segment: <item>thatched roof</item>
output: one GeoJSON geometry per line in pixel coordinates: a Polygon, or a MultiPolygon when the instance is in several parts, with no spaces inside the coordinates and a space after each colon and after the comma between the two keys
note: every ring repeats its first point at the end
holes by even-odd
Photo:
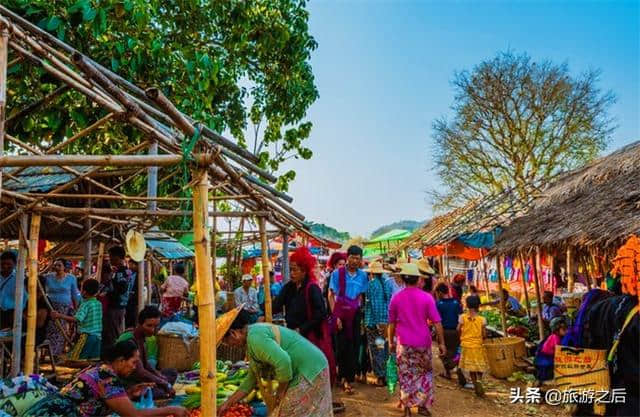
{"type": "Polygon", "coordinates": [[[541,196],[535,200],[531,211],[513,222],[505,229],[496,242],[496,251],[504,253],[536,246],[550,247],[555,246],[597,246],[603,248],[614,247],[630,235],[640,233],[640,141],[626,146],[579,169],[567,173],[546,188],[541,196]]]}

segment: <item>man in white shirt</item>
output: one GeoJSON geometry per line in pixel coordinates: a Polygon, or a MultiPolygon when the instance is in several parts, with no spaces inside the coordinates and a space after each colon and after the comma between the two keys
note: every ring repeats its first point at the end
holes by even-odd
{"type": "Polygon", "coordinates": [[[260,311],[258,301],[258,291],[252,286],[253,278],[249,273],[242,276],[242,286],[237,288],[234,292],[234,297],[236,306],[244,305],[243,310],[249,313],[251,317],[251,322],[254,323],[257,321],[260,311]]]}

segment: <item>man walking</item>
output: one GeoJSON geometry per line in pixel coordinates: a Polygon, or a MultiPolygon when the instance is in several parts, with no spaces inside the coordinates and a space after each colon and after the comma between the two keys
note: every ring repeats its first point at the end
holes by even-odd
{"type": "Polygon", "coordinates": [[[125,315],[132,287],[132,281],[130,276],[130,272],[125,265],[125,249],[120,246],[116,246],[109,249],[109,261],[112,268],[112,272],[111,279],[105,283],[104,290],[107,300],[107,308],[103,320],[103,347],[106,348],[114,344],[119,335],[124,332],[125,326],[125,315]]]}
{"type": "Polygon", "coordinates": [[[380,262],[372,262],[366,271],[370,274],[371,281],[369,281],[364,310],[364,322],[366,329],[366,335],[371,364],[372,369],[377,379],[377,386],[386,386],[386,363],[388,356],[388,347],[386,343],[389,304],[392,296],[392,288],[390,283],[380,262]]]}
{"type": "Polygon", "coordinates": [[[258,291],[252,286],[253,278],[249,273],[242,276],[242,286],[237,288],[234,292],[235,303],[237,307],[244,304],[243,310],[250,314],[250,322],[255,323],[259,317],[260,309],[258,302],[258,291]]]}
{"type": "MultiPolygon", "coordinates": [[[[16,277],[16,269],[17,257],[15,252],[8,250],[0,254],[0,329],[9,328],[13,327],[15,304],[15,291],[17,279],[24,279],[24,277],[16,277]]],[[[18,307],[22,311],[26,305],[27,295],[25,291],[23,301],[23,305],[18,307]]]]}
{"type": "Polygon", "coordinates": [[[353,389],[351,385],[355,380],[358,364],[358,356],[360,349],[361,308],[364,304],[364,296],[368,287],[368,281],[366,273],[361,269],[363,251],[359,246],[350,246],[347,252],[347,262],[345,266],[337,269],[331,275],[329,287],[329,303],[336,321],[337,331],[337,349],[338,377],[346,394],[353,394],[353,389]]]}

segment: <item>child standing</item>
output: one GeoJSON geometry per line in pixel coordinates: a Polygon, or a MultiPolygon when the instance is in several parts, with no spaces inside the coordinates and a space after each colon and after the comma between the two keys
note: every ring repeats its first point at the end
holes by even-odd
{"type": "Polygon", "coordinates": [[[554,359],[555,347],[560,344],[562,339],[567,332],[567,324],[563,316],[555,317],[550,321],[550,328],[552,332],[547,338],[541,346],[536,355],[534,362],[536,369],[536,376],[540,384],[541,382],[553,379],[554,359]]]}
{"type": "Polygon", "coordinates": [[[95,298],[99,291],[100,285],[98,281],[94,279],[88,279],[83,282],[82,291],[83,300],[78,310],[74,316],[68,316],[52,311],[50,316],[54,319],[58,318],[72,322],[77,322],[79,336],[77,341],[69,354],[68,358],[72,360],[84,360],[99,359],[101,351],[102,313],[102,304],[95,298]]]}
{"type": "Polygon", "coordinates": [[[483,346],[483,340],[486,335],[486,322],[485,318],[479,315],[478,310],[480,306],[480,298],[474,295],[466,297],[466,305],[468,311],[460,316],[457,328],[460,336],[461,355],[457,373],[460,385],[466,385],[466,380],[462,372],[463,369],[469,372],[473,383],[476,395],[480,397],[484,396],[484,390],[481,381],[482,375],[488,367],[485,352],[483,346]]]}

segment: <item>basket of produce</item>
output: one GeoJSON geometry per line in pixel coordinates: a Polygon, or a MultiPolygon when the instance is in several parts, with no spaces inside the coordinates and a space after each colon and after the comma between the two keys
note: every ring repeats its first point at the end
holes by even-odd
{"type": "Polygon", "coordinates": [[[228,361],[235,362],[244,360],[246,355],[246,347],[242,346],[235,346],[225,343],[220,343],[217,349],[217,358],[224,361],[228,361]]]}
{"type": "Polygon", "coordinates": [[[161,368],[173,368],[180,372],[192,369],[193,364],[199,360],[199,356],[200,342],[199,337],[185,337],[175,334],[157,334],[158,352],[158,366],[161,368]]]}
{"type": "Polygon", "coordinates": [[[517,358],[516,353],[516,346],[520,344],[524,344],[524,339],[519,337],[501,337],[485,340],[484,346],[491,374],[497,378],[507,378],[514,372],[515,366],[515,362],[517,358]]]}

